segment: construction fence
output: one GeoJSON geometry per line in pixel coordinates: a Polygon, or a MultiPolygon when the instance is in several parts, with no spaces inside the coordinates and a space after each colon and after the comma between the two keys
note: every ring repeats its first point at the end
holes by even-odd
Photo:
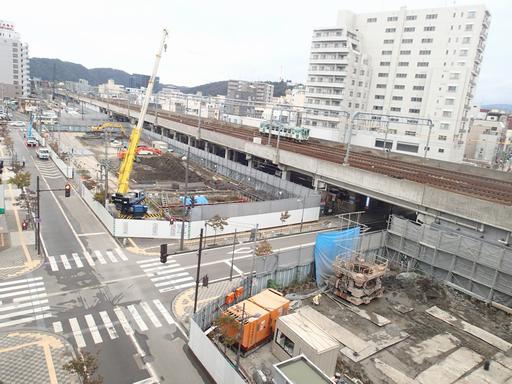
{"type": "Polygon", "coordinates": [[[445,231],[425,224],[421,225],[396,216],[391,216],[385,244],[387,258],[407,270],[418,270],[437,279],[445,281],[454,285],[489,302],[492,301],[512,308],[512,250],[507,246],[488,242],[479,238],[469,237],[453,231],[445,231]]]}

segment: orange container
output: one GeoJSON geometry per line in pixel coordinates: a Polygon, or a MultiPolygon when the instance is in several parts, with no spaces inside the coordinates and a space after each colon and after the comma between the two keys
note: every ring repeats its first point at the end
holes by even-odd
{"type": "Polygon", "coordinates": [[[237,298],[243,295],[244,289],[243,287],[239,287],[235,289],[235,297],[237,298]]]}
{"type": "Polygon", "coordinates": [[[233,303],[235,298],[235,294],[232,292],[230,292],[230,293],[226,295],[225,303],[228,305],[233,303]]]}
{"type": "Polygon", "coordinates": [[[248,300],[263,308],[268,311],[269,311],[271,319],[271,325],[272,333],[275,329],[276,322],[279,317],[288,313],[289,305],[290,301],[283,297],[282,293],[276,290],[272,289],[267,289],[251,297],[248,300]]]}
{"type": "Polygon", "coordinates": [[[240,330],[239,325],[242,320],[242,315],[244,320],[243,327],[243,331],[241,343],[241,348],[244,352],[250,349],[271,337],[272,333],[270,315],[268,311],[248,300],[246,300],[227,309],[225,313],[226,314],[233,317],[238,321],[238,325],[229,329],[227,333],[230,337],[238,339],[240,330]]]}

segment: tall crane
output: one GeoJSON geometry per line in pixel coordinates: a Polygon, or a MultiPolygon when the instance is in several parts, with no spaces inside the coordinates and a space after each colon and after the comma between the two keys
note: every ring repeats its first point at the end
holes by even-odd
{"type": "MultiPolygon", "coordinates": [[[[119,170],[118,187],[117,193],[112,196],[112,201],[125,213],[135,213],[135,206],[144,200],[144,193],[140,192],[128,193],[130,175],[132,171],[133,165],[136,155],[138,145],[143,127],[145,117],[149,104],[153,89],[154,83],[158,70],[162,52],[166,50],[166,40],[169,32],[164,28],[160,46],[156,56],[152,74],[149,80],[142,106],[139,116],[137,126],[132,130],[126,154],[124,157],[119,170]]],[[[136,209],[140,212],[144,209],[136,209]]],[[[148,209],[146,208],[143,213],[148,209]]]]}

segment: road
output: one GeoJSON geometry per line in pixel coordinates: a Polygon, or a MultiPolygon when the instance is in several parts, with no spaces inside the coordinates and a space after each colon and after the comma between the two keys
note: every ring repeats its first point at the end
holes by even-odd
{"type": "MultiPolygon", "coordinates": [[[[210,383],[211,379],[187,348],[185,332],[172,316],[171,303],[177,293],[194,285],[197,256],[195,251],[173,255],[164,266],[157,256],[148,257],[130,253],[116,242],[73,190],[70,197],[66,198],[63,191],[49,191],[53,189],[62,189],[67,182],[51,160],[45,161],[36,159],[35,150],[24,146],[22,132],[13,127],[11,135],[19,158],[25,158],[27,170],[33,175],[31,189],[35,189],[35,177],[40,175],[41,189],[47,190],[41,193],[41,233],[47,257],[42,267],[20,278],[0,283],[0,331],[37,328],[57,333],[65,337],[77,350],[82,349],[99,354],[99,372],[108,384],[123,383],[135,383],[150,379],[154,382],[191,383],[210,383]]],[[[232,246],[204,250],[202,272],[207,273],[211,281],[229,277],[231,266],[232,246]]],[[[248,273],[251,267],[252,245],[240,244],[235,247],[234,274],[248,273]]],[[[315,234],[304,234],[272,240],[272,245],[275,250],[313,242],[315,234]]]]}

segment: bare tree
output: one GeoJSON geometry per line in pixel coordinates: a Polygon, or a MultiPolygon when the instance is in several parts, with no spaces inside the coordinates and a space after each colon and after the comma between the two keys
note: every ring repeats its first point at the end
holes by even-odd
{"type": "Polygon", "coordinates": [[[72,374],[78,375],[81,380],[82,384],[102,384],[104,379],[100,375],[93,377],[99,365],[98,362],[98,353],[92,354],[82,349],[80,352],[79,356],[74,358],[63,366],[63,369],[72,374]]]}
{"type": "Polygon", "coordinates": [[[229,218],[222,218],[219,214],[215,215],[210,219],[206,222],[206,225],[212,227],[214,231],[214,246],[216,243],[216,235],[218,230],[223,232],[224,227],[228,224],[227,219],[229,218]]]}
{"type": "Polygon", "coordinates": [[[256,248],[255,253],[258,256],[265,256],[269,255],[273,253],[272,245],[265,239],[258,243],[258,244],[256,248]]]}
{"type": "Polygon", "coordinates": [[[288,211],[283,211],[285,212],[281,212],[281,214],[280,219],[283,224],[289,219],[291,215],[290,215],[288,211]]]}

